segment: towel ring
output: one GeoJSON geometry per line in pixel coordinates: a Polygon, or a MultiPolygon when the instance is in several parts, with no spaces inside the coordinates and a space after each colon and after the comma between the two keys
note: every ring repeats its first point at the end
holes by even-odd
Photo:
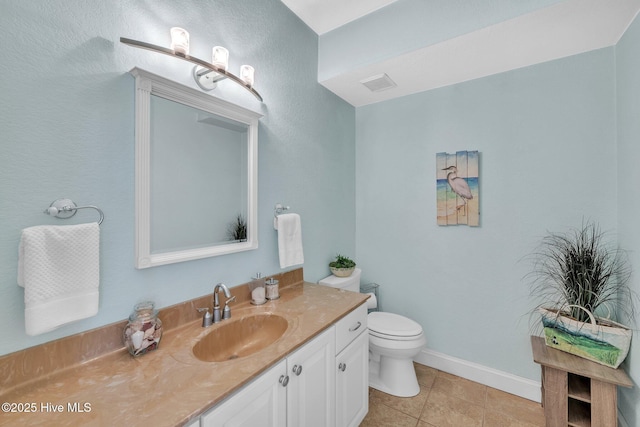
{"type": "Polygon", "coordinates": [[[276,219],[278,215],[285,211],[289,210],[291,208],[288,206],[283,206],[283,205],[279,203],[275,205],[274,210],[274,216],[276,219]]]}
{"type": "Polygon", "coordinates": [[[58,199],[51,203],[50,207],[45,210],[44,213],[58,218],[65,219],[70,218],[76,214],[78,209],[85,209],[89,208],[94,209],[99,213],[98,225],[101,225],[104,219],[104,214],[102,210],[97,207],[92,205],[82,206],[77,206],[72,200],[68,199],[58,199]]]}

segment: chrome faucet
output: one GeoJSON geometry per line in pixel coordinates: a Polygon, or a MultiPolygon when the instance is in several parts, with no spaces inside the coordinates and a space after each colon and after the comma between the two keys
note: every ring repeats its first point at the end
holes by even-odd
{"type": "Polygon", "coordinates": [[[214,302],[213,307],[213,323],[217,323],[224,319],[230,318],[231,314],[230,309],[227,304],[235,299],[235,297],[232,297],[229,290],[223,283],[219,283],[215,285],[213,293],[214,302]],[[225,297],[229,299],[225,302],[224,317],[221,317],[221,313],[218,294],[221,289],[224,293],[225,297]]]}

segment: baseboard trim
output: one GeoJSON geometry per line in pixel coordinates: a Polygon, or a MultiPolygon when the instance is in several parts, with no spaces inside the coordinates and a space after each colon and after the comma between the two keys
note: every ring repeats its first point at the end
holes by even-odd
{"type": "Polygon", "coordinates": [[[470,380],[497,389],[537,402],[541,402],[541,382],[535,381],[517,376],[478,364],[453,357],[428,349],[423,349],[414,359],[415,362],[470,380]]]}
{"type": "MultiPolygon", "coordinates": [[[[415,362],[494,388],[537,402],[541,402],[541,383],[471,362],[453,357],[428,349],[423,349],[414,359],[415,362]]],[[[618,409],[618,423],[619,427],[630,427],[619,410],[618,409]]]]}

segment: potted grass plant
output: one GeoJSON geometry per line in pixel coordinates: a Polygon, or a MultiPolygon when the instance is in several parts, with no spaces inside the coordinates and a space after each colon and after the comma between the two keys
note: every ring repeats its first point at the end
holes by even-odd
{"type": "Polygon", "coordinates": [[[227,235],[230,241],[246,241],[247,237],[247,225],[246,221],[242,215],[238,214],[234,221],[230,223],[227,229],[227,235]]]}
{"type": "Polygon", "coordinates": [[[355,268],[356,264],[353,260],[345,256],[338,254],[335,259],[335,260],[329,263],[329,266],[332,273],[333,274],[338,277],[349,277],[353,272],[355,268]]]}
{"type": "Polygon", "coordinates": [[[611,316],[634,320],[636,295],[629,286],[631,272],[625,252],[605,240],[605,235],[595,222],[583,222],[582,227],[563,233],[551,233],[543,238],[538,249],[532,254],[533,268],[528,276],[531,287],[531,293],[538,301],[535,311],[541,314],[546,345],[571,353],[607,366],[617,368],[628,354],[632,333],[630,328],[612,320],[611,316]]]}

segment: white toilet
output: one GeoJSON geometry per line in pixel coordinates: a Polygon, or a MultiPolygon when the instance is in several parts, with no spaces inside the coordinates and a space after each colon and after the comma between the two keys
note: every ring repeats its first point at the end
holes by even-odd
{"type": "MultiPolygon", "coordinates": [[[[411,397],[417,395],[420,390],[412,360],[426,344],[422,328],[417,322],[397,314],[382,312],[371,312],[368,316],[369,342],[369,386],[378,390],[399,397],[411,397]]],[[[319,284],[356,292],[360,292],[360,284],[361,270],[356,268],[351,276],[342,278],[332,275],[320,280],[319,284]]]]}

